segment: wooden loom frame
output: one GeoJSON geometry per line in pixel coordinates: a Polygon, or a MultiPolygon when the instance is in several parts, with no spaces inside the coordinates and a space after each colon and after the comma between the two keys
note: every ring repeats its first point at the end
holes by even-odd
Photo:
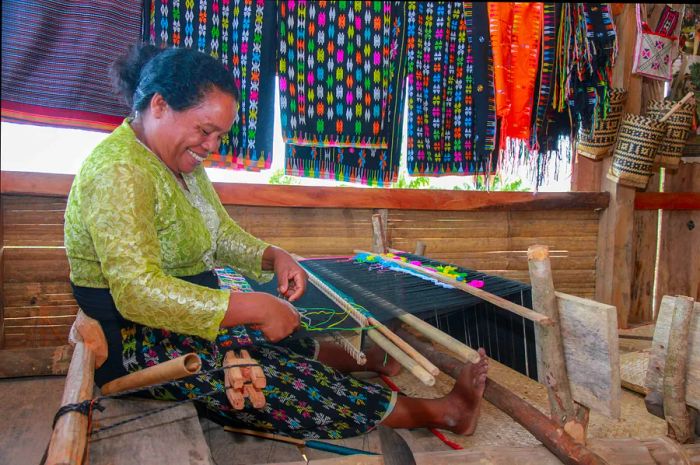
{"type": "MultiPolygon", "coordinates": [[[[519,421],[548,448],[567,464],[592,463],[607,463],[585,447],[585,433],[588,417],[588,408],[575,403],[569,385],[569,380],[557,316],[558,310],[552,304],[556,302],[553,286],[547,287],[552,282],[547,247],[535,246],[529,252],[533,282],[533,307],[544,312],[546,318],[531,317],[540,322],[538,326],[540,333],[538,347],[542,360],[541,374],[547,373],[548,391],[553,417],[531,421],[517,416],[514,412],[527,411],[529,416],[534,415],[535,409],[505,388],[491,388],[486,398],[519,421]]],[[[77,412],[70,412],[57,419],[48,452],[47,464],[81,464],[87,443],[87,417],[77,412]]],[[[92,380],[95,364],[95,353],[82,338],[76,338],[74,353],[66,380],[62,405],[81,402],[91,398],[94,386],[92,380]]],[[[432,377],[422,366],[407,356],[408,361],[389,346],[394,346],[379,330],[369,330],[376,335],[376,341],[388,342],[387,348],[393,357],[396,353],[414,374],[423,371],[432,377]]],[[[458,358],[464,363],[465,356],[473,359],[474,350],[454,340],[450,346],[459,349],[458,358]]],[[[619,412],[619,398],[608,405],[607,410],[593,401],[592,406],[614,415],[619,412]]],[[[436,338],[440,330],[422,333],[433,339],[452,339],[443,333],[442,337],[436,338]]],[[[434,358],[431,362],[444,368],[445,363],[434,358]]],[[[556,295],[557,299],[566,299],[565,295],[556,295]]],[[[447,373],[454,376],[454,368],[447,373]]],[[[496,386],[491,379],[490,386],[496,386]]]]}

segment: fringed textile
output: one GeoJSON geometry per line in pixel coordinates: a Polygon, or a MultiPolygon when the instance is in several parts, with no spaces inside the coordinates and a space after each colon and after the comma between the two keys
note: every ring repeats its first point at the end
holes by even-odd
{"type": "Polygon", "coordinates": [[[573,67],[568,91],[569,105],[576,131],[581,128],[591,131],[597,117],[605,117],[609,106],[609,95],[613,64],[617,53],[617,45],[615,29],[609,5],[605,3],[575,3],[571,8],[573,32],[573,45],[570,49],[574,54],[572,58],[573,67]]]}
{"type": "Polygon", "coordinates": [[[282,131],[286,146],[285,174],[383,186],[387,186],[397,179],[401,144],[401,121],[404,89],[405,5],[397,1],[329,2],[281,1],[279,5],[279,82],[282,131]]]}
{"type": "Polygon", "coordinates": [[[196,3],[190,0],[147,0],[150,21],[145,40],[154,45],[194,48],[219,59],[232,73],[241,94],[238,120],[227,137],[223,139],[218,153],[212,155],[204,162],[205,166],[256,171],[269,168],[271,164],[274,129],[274,87],[276,42],[275,38],[276,18],[276,2],[260,0],[201,0],[196,3]]]}
{"type": "Polygon", "coordinates": [[[543,4],[539,2],[488,2],[491,39],[493,44],[496,96],[496,111],[500,121],[499,138],[499,147],[505,147],[507,138],[530,141],[535,89],[538,72],[541,39],[543,27],[543,4]]]}
{"type": "Polygon", "coordinates": [[[489,163],[494,144],[495,130],[495,111],[492,78],[492,66],[486,9],[484,4],[468,2],[408,2],[408,46],[407,53],[408,75],[408,151],[407,165],[409,174],[428,176],[467,174],[490,171],[489,163]]]}
{"type": "Polygon", "coordinates": [[[121,123],[130,110],[113,91],[109,70],[112,62],[126,51],[129,45],[138,42],[141,32],[141,2],[125,0],[97,0],[89,2],[67,2],[55,0],[41,0],[30,3],[16,0],[8,0],[2,2],[2,121],[106,131],[111,131],[121,123]]]}

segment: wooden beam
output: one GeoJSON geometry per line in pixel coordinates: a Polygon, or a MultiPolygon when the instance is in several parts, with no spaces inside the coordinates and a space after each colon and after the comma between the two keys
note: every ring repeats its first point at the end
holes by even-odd
{"type": "MultiPolygon", "coordinates": [[[[647,398],[647,404],[652,403],[658,406],[663,406],[662,397],[665,368],[667,361],[666,355],[670,343],[672,318],[676,298],[671,296],[663,296],[660,309],[656,324],[645,384],[649,391],[647,398]]],[[[700,410],[700,302],[695,301],[693,309],[693,317],[689,327],[688,352],[686,384],[686,403],[690,406],[700,410]]],[[[647,405],[648,410],[655,415],[662,417],[663,411],[654,410],[647,405]]]]}
{"type": "MultiPolygon", "coordinates": [[[[400,189],[380,189],[266,185],[222,183],[213,183],[224,205],[307,207],[318,208],[378,208],[411,210],[466,211],[550,210],[554,209],[581,210],[605,209],[608,205],[609,194],[602,192],[529,193],[525,192],[489,192],[400,189]]],[[[64,197],[68,195],[73,175],[27,173],[2,171],[0,193],[5,194],[27,194],[43,196],[64,197]]]]}
{"type": "MultiPolygon", "coordinates": [[[[608,463],[573,438],[558,424],[514,393],[487,377],[484,398],[509,415],[531,433],[549,450],[554,454],[564,463],[570,465],[590,464],[591,465],[608,463]]],[[[400,328],[398,334],[428,358],[444,373],[456,379],[464,367],[464,363],[448,355],[438,351],[430,344],[419,339],[407,331],[400,328]]]]}
{"type": "MultiPolygon", "coordinates": [[[[629,238],[632,237],[635,189],[617,184],[606,178],[603,181],[603,187],[611,194],[611,201],[609,207],[603,211],[599,223],[598,246],[598,256],[596,262],[596,277],[595,300],[615,306],[618,313],[618,324],[620,328],[627,328],[630,309],[634,262],[633,258],[634,244],[629,238]]],[[[611,160],[607,159],[603,161],[609,167],[611,160]]]]}
{"type": "Polygon", "coordinates": [[[559,314],[553,282],[548,247],[540,245],[529,246],[527,254],[532,292],[533,310],[547,316],[553,323],[552,325],[535,327],[539,379],[547,388],[550,408],[550,414],[553,420],[564,428],[578,442],[585,443],[588,415],[573,402],[565,358],[559,314]]]}
{"type": "MultiPolygon", "coordinates": [[[[4,219],[3,209],[4,211],[2,196],[0,196],[0,290],[0,294],[5,295],[4,284],[4,248],[5,250],[4,241],[4,219]]],[[[0,350],[4,348],[5,344],[4,339],[4,298],[0,298],[0,350]]]]}
{"type": "Polygon", "coordinates": [[[664,373],[663,390],[663,397],[664,413],[668,427],[669,436],[681,443],[689,442],[692,438],[691,419],[686,404],[686,390],[687,364],[689,357],[689,332],[692,320],[694,300],[684,296],[676,296],[671,326],[664,373]]]}
{"type": "Polygon", "coordinates": [[[685,210],[700,210],[700,192],[638,192],[635,197],[634,204],[635,210],[658,210],[660,209],[672,211],[685,210]]]}

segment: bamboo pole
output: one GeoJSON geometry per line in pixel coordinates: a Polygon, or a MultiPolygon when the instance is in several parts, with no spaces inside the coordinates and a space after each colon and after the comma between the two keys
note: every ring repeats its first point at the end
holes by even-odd
{"type": "Polygon", "coordinates": [[[390,356],[393,358],[424,384],[432,387],[435,383],[435,378],[413,358],[400,349],[378,331],[379,330],[371,329],[367,331],[368,338],[369,337],[390,356]]]}
{"type": "MultiPolygon", "coordinates": [[[[577,441],[563,429],[564,428],[545,415],[539,410],[514,393],[487,376],[484,398],[498,408],[510,416],[525,428],[551,452],[559,458],[566,465],[599,465],[608,464],[605,460],[577,441]]],[[[453,378],[457,379],[465,364],[449,355],[438,351],[430,344],[419,339],[404,329],[398,329],[398,334],[435,364],[444,373],[453,378]]]]}
{"type": "MultiPolygon", "coordinates": [[[[429,277],[452,286],[491,303],[499,307],[510,311],[534,322],[541,326],[544,326],[552,324],[551,320],[546,316],[509,301],[500,297],[439,273],[431,271],[419,266],[404,262],[396,259],[393,263],[403,268],[412,270],[429,277]]],[[[360,250],[355,250],[354,253],[361,253],[370,254],[372,253],[360,250]]]]}
{"type": "Polygon", "coordinates": [[[694,96],[694,92],[690,91],[665,114],[658,122],[664,122],[668,120],[674,113],[680,109],[683,104],[684,104],[694,96]]]}
{"type": "MultiPolygon", "coordinates": [[[[366,332],[368,336],[391,356],[400,364],[426,385],[431,386],[435,384],[435,379],[420,363],[398,347],[385,336],[376,329],[368,329],[366,332]]],[[[310,282],[334,302],[351,315],[361,326],[366,327],[369,323],[368,317],[362,314],[354,307],[308,270],[306,270],[310,282]]],[[[386,333],[392,333],[386,326],[383,331],[386,333]]],[[[394,335],[394,339],[399,337],[394,335]]]]}
{"type": "MultiPolygon", "coordinates": [[[[88,416],[76,411],[71,411],[58,418],[53,430],[47,454],[46,465],[82,465],[87,443],[88,416]]],[[[61,406],[78,403],[92,398],[95,355],[82,341],[78,341],[75,345],[67,376],[61,406]]]]}
{"type": "Polygon", "coordinates": [[[561,425],[575,438],[581,442],[585,442],[585,431],[587,427],[587,412],[581,411],[574,402],[571,392],[564,353],[559,316],[550,264],[548,246],[534,245],[529,247],[527,253],[532,292],[533,309],[549,317],[553,324],[549,326],[536,328],[536,339],[539,364],[538,370],[541,382],[547,387],[551,415],[554,420],[561,425]]]}
{"type": "Polygon", "coordinates": [[[368,320],[370,325],[374,327],[388,339],[417,362],[421,366],[429,373],[434,376],[439,376],[439,369],[421,354],[399,337],[387,327],[371,316],[368,320]]]}
{"type": "Polygon", "coordinates": [[[400,321],[416,330],[429,339],[443,346],[451,352],[463,362],[470,362],[475,363],[479,361],[480,357],[475,350],[449,335],[440,330],[417,317],[409,313],[404,313],[397,317],[400,321]]]}
{"type": "Polygon", "coordinates": [[[162,383],[183,378],[199,372],[202,365],[201,360],[198,355],[194,353],[190,353],[144,369],[126,375],[109,382],[102,386],[101,391],[103,395],[111,395],[125,391],[162,383]]]}
{"type": "Polygon", "coordinates": [[[689,335],[694,305],[694,299],[680,295],[676,296],[674,310],[669,335],[669,342],[664,371],[663,390],[663,408],[668,427],[668,435],[680,443],[688,443],[693,438],[693,430],[689,413],[686,406],[686,381],[689,343],[689,335]]]}

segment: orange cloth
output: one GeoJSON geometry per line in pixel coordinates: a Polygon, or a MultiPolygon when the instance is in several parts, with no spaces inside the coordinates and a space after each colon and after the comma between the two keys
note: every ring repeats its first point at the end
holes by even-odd
{"type": "Polygon", "coordinates": [[[532,115],[543,25],[543,3],[517,2],[489,2],[488,6],[494,65],[494,79],[496,102],[496,113],[501,121],[501,140],[500,147],[504,147],[506,138],[522,139],[529,142],[532,128],[532,115]]]}

